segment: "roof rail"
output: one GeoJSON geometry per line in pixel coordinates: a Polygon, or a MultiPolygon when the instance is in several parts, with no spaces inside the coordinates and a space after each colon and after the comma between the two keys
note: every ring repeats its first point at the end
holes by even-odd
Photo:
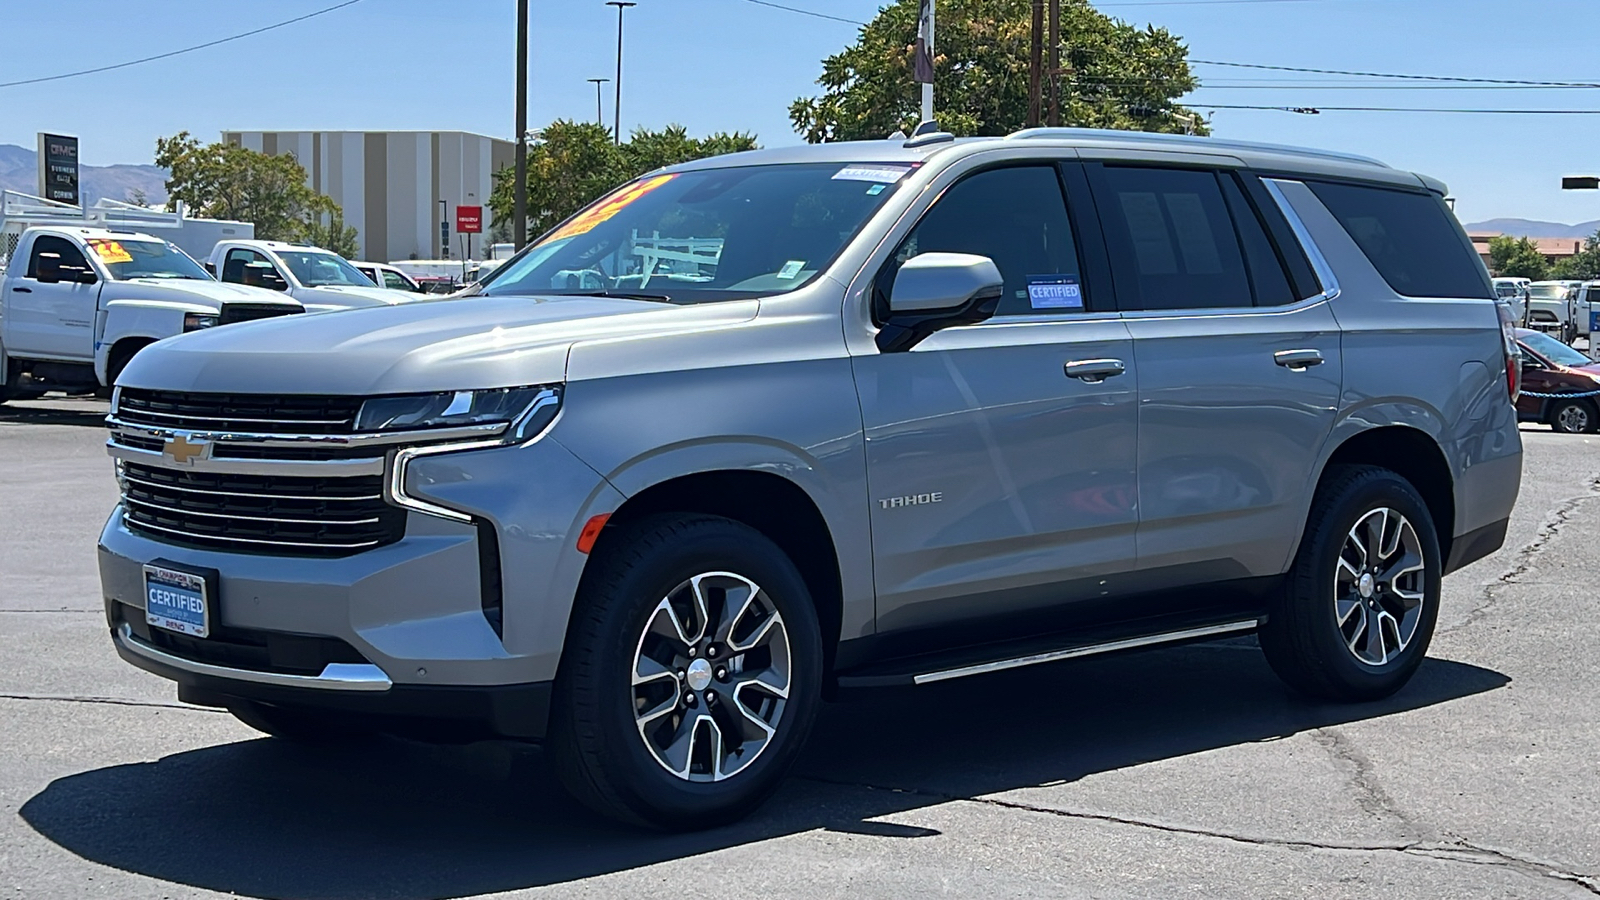
{"type": "Polygon", "coordinates": [[[1258,151],[1327,159],[1388,168],[1388,164],[1376,159],[1356,154],[1258,142],[1241,141],[1189,135],[1076,128],[1037,127],[1024,129],[1008,135],[1006,139],[1047,139],[1117,141],[1194,147],[1198,149],[1258,151]]]}

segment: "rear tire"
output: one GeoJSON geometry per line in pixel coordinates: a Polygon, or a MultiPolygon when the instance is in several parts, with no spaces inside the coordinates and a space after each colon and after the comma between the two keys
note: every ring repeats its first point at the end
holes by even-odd
{"type": "Polygon", "coordinates": [[[1549,421],[1553,430],[1559,433],[1574,434],[1583,434],[1594,433],[1600,422],[1594,406],[1590,401],[1581,399],[1555,400],[1549,414],[1549,421]]]}
{"type": "Polygon", "coordinates": [[[309,744],[329,744],[351,742],[372,736],[375,732],[333,713],[240,700],[229,703],[228,711],[243,723],[274,738],[309,744]]]}
{"type": "Polygon", "coordinates": [[[797,757],[820,705],[823,654],[816,612],[804,581],[788,556],[760,532],[732,520],[702,514],[649,517],[608,537],[585,572],[556,683],[548,748],[561,781],[575,798],[608,818],[669,830],[695,830],[728,823],[746,815],[772,795],[797,757]]]}
{"type": "Polygon", "coordinates": [[[1442,570],[1441,553],[1431,513],[1414,487],[1397,473],[1374,466],[1339,466],[1328,469],[1313,501],[1305,535],[1280,595],[1275,598],[1258,637],[1269,664],[1288,685],[1311,697],[1342,702],[1370,701],[1389,696],[1404,686],[1424,659],[1437,620],[1442,570]]]}

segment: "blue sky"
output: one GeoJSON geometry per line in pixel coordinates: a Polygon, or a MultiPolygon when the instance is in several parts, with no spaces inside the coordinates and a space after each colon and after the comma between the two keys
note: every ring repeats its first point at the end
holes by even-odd
{"type": "MultiPolygon", "coordinates": [[[[0,141],[32,147],[38,129],[79,134],[86,163],[150,162],[156,137],[186,129],[209,140],[225,129],[457,129],[508,136],[512,130],[513,0],[364,0],[346,9],[237,42],[116,72],[0,90],[0,141]]],[[[1185,38],[1193,58],[1305,67],[1528,80],[1600,82],[1600,62],[1590,48],[1600,17],[1596,0],[1171,0],[1121,0],[1097,5],[1131,22],[1161,24],[1185,38]]],[[[855,26],[776,10],[744,0],[642,0],[628,14],[623,107],[624,128],[682,123],[692,131],[751,130],[768,146],[796,143],[786,110],[793,98],[814,92],[820,59],[853,41],[855,26]]],[[[1271,111],[1218,110],[1212,123],[1218,135],[1355,151],[1440,177],[1452,185],[1464,221],[1509,215],[1572,222],[1600,218],[1600,193],[1561,193],[1562,174],[1600,173],[1600,116],[1516,116],[1326,112],[1318,117],[1271,111]]],[[[232,34],[330,5],[334,0],[60,0],[42,3],[7,2],[2,82],[135,58],[232,34]]],[[[556,117],[593,118],[596,109],[591,77],[613,76],[616,12],[600,0],[533,0],[530,121],[535,127],[556,117]]],[[[1287,83],[1300,78],[1347,85],[1359,79],[1196,66],[1207,87],[1192,103],[1600,109],[1600,90],[1331,90],[1287,83]]],[[[878,9],[876,0],[781,0],[789,5],[864,21],[878,9]]],[[[607,84],[604,115],[611,119],[611,85],[607,84]]]]}

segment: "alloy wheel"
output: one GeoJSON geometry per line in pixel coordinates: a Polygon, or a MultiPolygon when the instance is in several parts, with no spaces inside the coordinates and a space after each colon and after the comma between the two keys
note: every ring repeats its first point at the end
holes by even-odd
{"type": "Polygon", "coordinates": [[[1557,424],[1561,431],[1574,434],[1584,433],[1589,430],[1590,418],[1588,411],[1581,404],[1568,404],[1557,414],[1557,424]]]}
{"type": "Polygon", "coordinates": [[[1366,513],[1353,525],[1342,545],[1334,577],[1334,601],[1336,621],[1345,644],[1358,661],[1370,666],[1384,666],[1407,648],[1416,634],[1425,602],[1426,564],[1417,533],[1407,518],[1392,508],[1379,508],[1366,513]]]}
{"type": "Polygon", "coordinates": [[[772,742],[783,716],[791,685],[791,657],[788,632],[774,602],[752,580],[730,572],[710,572],[692,576],[670,591],[651,612],[637,645],[631,678],[634,713],[639,735],[656,763],[678,778],[693,782],[719,782],[746,769],[772,742]]]}

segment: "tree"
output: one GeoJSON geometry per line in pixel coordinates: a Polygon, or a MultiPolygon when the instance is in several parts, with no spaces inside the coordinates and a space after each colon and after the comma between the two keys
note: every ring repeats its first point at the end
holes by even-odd
{"type": "MultiPolygon", "coordinates": [[[[1193,115],[1174,100],[1198,86],[1186,63],[1187,49],[1180,38],[1161,28],[1140,29],[1105,16],[1084,0],[1061,0],[1061,121],[1072,126],[1183,133],[1189,125],[1177,116],[1193,115]]],[[[936,0],[935,81],[936,117],[942,129],[960,135],[1004,135],[1025,126],[1029,104],[1031,0],[936,0]]],[[[894,0],[862,29],[855,44],[822,61],[821,96],[796,99],[789,109],[794,129],[811,142],[884,138],[898,129],[909,133],[920,117],[920,88],[913,80],[912,55],[917,28],[918,0],[894,0]]],[[[1195,131],[1205,133],[1204,121],[1195,115],[1195,131]]]]}
{"type": "Polygon", "coordinates": [[[1490,238],[1488,245],[1491,271],[1497,276],[1527,278],[1535,281],[1544,280],[1548,275],[1550,266],[1533,241],[1527,237],[1517,238],[1501,235],[1490,238]]]}
{"type": "Polygon", "coordinates": [[[312,235],[328,241],[332,235],[321,222],[325,216],[337,221],[339,243],[355,253],[355,229],[344,226],[338,204],[308,187],[306,171],[292,155],[269,155],[226,143],[203,145],[186,131],[172,137],[158,139],[155,163],[171,172],[166,184],[170,202],[181,200],[202,216],[253,223],[256,237],[265,240],[309,241],[312,235]]]}
{"type": "Polygon", "coordinates": [[[358,233],[356,229],[345,224],[342,215],[342,209],[328,197],[319,194],[315,196],[308,211],[308,218],[302,224],[299,238],[302,242],[325,249],[349,259],[355,258],[359,252],[358,233]]]}
{"type": "Polygon", "coordinates": [[[1585,239],[1583,249],[1574,255],[1557,261],[1550,273],[1551,278],[1562,280],[1586,280],[1600,279],[1600,231],[1585,239]]]}
{"type": "MultiPolygon", "coordinates": [[[[660,131],[637,129],[626,144],[616,145],[609,130],[598,124],[557,120],[541,132],[541,141],[528,149],[528,215],[530,235],[541,235],[613,188],[655,169],[699,158],[756,148],[755,136],[745,133],[716,133],[702,139],[690,138],[684,127],[674,124],[660,131]]],[[[489,205],[496,222],[511,222],[514,215],[514,175],[509,166],[495,173],[489,205]]]]}

